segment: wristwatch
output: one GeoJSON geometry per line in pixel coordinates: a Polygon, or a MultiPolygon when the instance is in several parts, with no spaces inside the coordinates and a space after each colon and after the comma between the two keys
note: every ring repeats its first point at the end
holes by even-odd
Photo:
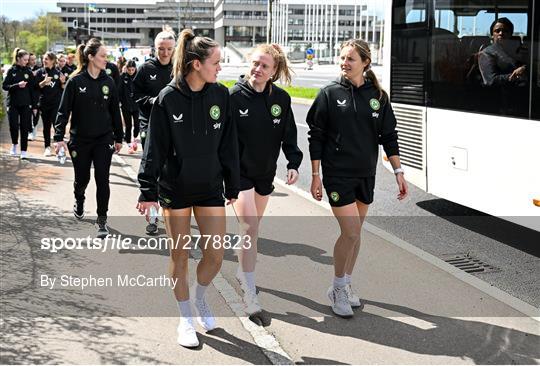
{"type": "Polygon", "coordinates": [[[396,175],[400,173],[403,174],[404,174],[404,169],[400,168],[396,168],[395,170],[394,168],[394,174],[396,174],[396,175]]]}

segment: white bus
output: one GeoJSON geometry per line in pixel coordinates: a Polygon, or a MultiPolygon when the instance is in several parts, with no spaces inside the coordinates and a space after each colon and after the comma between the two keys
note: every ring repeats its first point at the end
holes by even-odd
{"type": "Polygon", "coordinates": [[[386,15],[385,44],[385,73],[383,79],[397,117],[402,164],[408,181],[430,193],[448,200],[540,231],[540,132],[540,5],[538,0],[394,0],[386,15]],[[486,57],[501,54],[491,52],[492,34],[502,32],[509,33],[507,29],[489,31],[493,21],[504,17],[513,24],[513,34],[508,34],[498,46],[511,61],[486,57]],[[492,74],[501,71],[512,61],[515,67],[525,66],[519,81],[502,76],[495,83],[492,74]]]}

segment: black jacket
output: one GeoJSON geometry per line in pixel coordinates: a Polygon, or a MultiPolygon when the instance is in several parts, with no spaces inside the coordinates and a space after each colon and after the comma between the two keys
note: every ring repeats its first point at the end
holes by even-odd
{"type": "Polygon", "coordinates": [[[118,91],[120,84],[121,81],[120,78],[120,73],[118,68],[117,65],[111,62],[107,62],[105,71],[108,76],[112,78],[118,91]]]}
{"type": "Polygon", "coordinates": [[[35,80],[36,87],[40,92],[39,103],[40,109],[44,110],[48,110],[53,109],[59,107],[63,91],[62,84],[60,80],[60,77],[62,74],[60,70],[56,68],[51,69],[43,67],[36,74],[36,82],[35,80]],[[49,85],[42,88],[38,85],[45,79],[46,75],[52,77],[51,83],[49,85]]]}
{"type": "Polygon", "coordinates": [[[66,125],[71,114],[71,123],[70,134],[72,140],[109,143],[113,140],[122,143],[123,133],[119,105],[118,94],[113,80],[107,76],[105,71],[101,72],[97,79],[92,78],[85,69],[77,75],[69,79],[63,93],[55,124],[55,130],[54,141],[63,141],[66,125]]]}
{"type": "Polygon", "coordinates": [[[386,95],[379,101],[379,92],[372,83],[368,80],[359,88],[353,86],[347,79],[343,77],[321,89],[307,115],[307,122],[310,127],[309,136],[309,145],[311,160],[321,160],[324,175],[330,176],[353,177],[367,177],[375,175],[378,155],[378,145],[382,144],[387,156],[399,155],[398,138],[396,128],[396,121],[393,111],[386,95]]]}
{"type": "Polygon", "coordinates": [[[132,76],[127,73],[123,73],[120,77],[121,79],[119,91],[119,98],[122,105],[122,108],[126,110],[131,112],[138,111],[138,107],[133,98],[134,97],[133,86],[133,79],[136,74],[132,76]]]}
{"type": "Polygon", "coordinates": [[[152,105],[160,92],[172,79],[172,62],[167,65],[162,65],[157,58],[153,58],[140,65],[133,81],[134,81],[134,99],[139,107],[139,112],[140,130],[143,132],[148,129],[148,121],[150,116],[152,105]]]}
{"type": "Polygon", "coordinates": [[[199,92],[192,92],[183,80],[179,89],[172,80],[160,93],[152,109],[147,139],[138,176],[141,193],[139,201],[157,201],[158,184],[191,199],[202,199],[223,190],[223,183],[225,183],[225,198],[237,198],[239,190],[239,174],[238,143],[235,126],[230,114],[230,100],[228,90],[220,84],[208,84],[199,92]]]}
{"type": "Polygon", "coordinates": [[[72,73],[76,70],[76,66],[74,65],[70,66],[66,64],[65,64],[63,68],[60,70],[64,75],[66,77],[66,81],[72,73]]]}
{"type": "Polygon", "coordinates": [[[28,106],[37,107],[37,93],[35,89],[35,77],[29,67],[21,67],[15,64],[8,71],[2,85],[3,90],[8,91],[6,106],[9,107],[28,106]],[[22,81],[28,82],[24,88],[19,88],[18,83],[22,81]]]}
{"type": "Polygon", "coordinates": [[[231,90],[231,103],[232,115],[238,130],[241,176],[256,179],[272,178],[275,176],[280,147],[281,147],[288,161],[287,169],[298,169],[301,163],[303,155],[297,145],[297,131],[293,113],[291,107],[291,98],[284,90],[268,82],[266,89],[260,93],[254,90],[247,81],[241,78],[231,90]]]}

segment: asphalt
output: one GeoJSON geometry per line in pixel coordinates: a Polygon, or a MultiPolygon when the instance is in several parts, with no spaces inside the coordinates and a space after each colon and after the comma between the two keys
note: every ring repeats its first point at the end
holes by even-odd
{"type": "MultiPolygon", "coordinates": [[[[71,164],[59,165],[53,157],[43,158],[41,140],[30,143],[30,160],[21,161],[6,154],[10,145],[5,121],[0,128],[2,231],[1,281],[2,325],[0,364],[27,363],[94,364],[112,363],[215,364],[265,363],[350,364],[534,364],[540,362],[540,332],[537,309],[478,279],[460,271],[431,255],[368,223],[363,233],[360,256],[353,275],[354,287],[366,304],[351,320],[332,316],[325,293],[332,279],[332,248],[338,232],[337,224],[326,206],[314,203],[300,190],[289,189],[278,183],[261,226],[257,272],[260,301],[265,309],[266,328],[256,326],[240,314],[238,298],[241,293],[234,277],[237,265],[234,253],[228,249],[220,274],[208,291],[208,299],[217,316],[219,328],[207,334],[198,329],[201,346],[195,350],[187,350],[175,344],[176,304],[167,287],[135,288],[48,288],[41,286],[41,275],[112,276],[119,274],[158,276],[166,273],[167,252],[163,250],[115,249],[101,253],[94,250],[62,250],[54,254],[41,249],[42,238],[91,237],[95,230],[91,217],[78,222],[71,215],[73,174],[71,164]]],[[[138,155],[126,155],[124,149],[111,168],[110,226],[113,234],[145,239],[144,221],[135,210],[137,187],[132,177],[138,166],[138,155]]],[[[92,181],[87,190],[87,216],[95,211],[95,187],[92,181]]],[[[234,213],[229,210],[227,230],[232,236],[238,231],[234,213]]],[[[191,280],[199,253],[194,251],[190,264],[191,280]]]]}

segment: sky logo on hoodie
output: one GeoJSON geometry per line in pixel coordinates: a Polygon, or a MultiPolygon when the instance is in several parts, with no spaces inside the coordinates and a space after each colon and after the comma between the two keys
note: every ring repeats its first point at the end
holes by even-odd
{"type": "Polygon", "coordinates": [[[340,107],[346,107],[346,103],[348,101],[345,99],[341,101],[339,99],[335,100],[337,101],[337,106],[340,107]]]}
{"type": "Polygon", "coordinates": [[[86,93],[86,87],[82,88],[83,87],[79,87],[79,93],[82,93],[80,94],[85,93],[86,93]]]}
{"type": "Polygon", "coordinates": [[[275,117],[281,116],[280,115],[282,111],[281,107],[277,104],[275,104],[271,106],[271,114],[275,117]]]}
{"type": "Polygon", "coordinates": [[[248,109],[247,109],[244,111],[243,112],[240,108],[239,111],[240,117],[248,117],[248,109]]]}
{"type": "Polygon", "coordinates": [[[155,81],[157,77],[157,74],[153,75],[149,75],[151,81],[155,81]]]}
{"type": "MultiPolygon", "coordinates": [[[[213,105],[210,109],[209,113],[211,118],[214,120],[218,120],[220,116],[220,110],[219,106],[215,105],[213,105]]],[[[215,124],[214,127],[216,130],[215,124]]]]}

